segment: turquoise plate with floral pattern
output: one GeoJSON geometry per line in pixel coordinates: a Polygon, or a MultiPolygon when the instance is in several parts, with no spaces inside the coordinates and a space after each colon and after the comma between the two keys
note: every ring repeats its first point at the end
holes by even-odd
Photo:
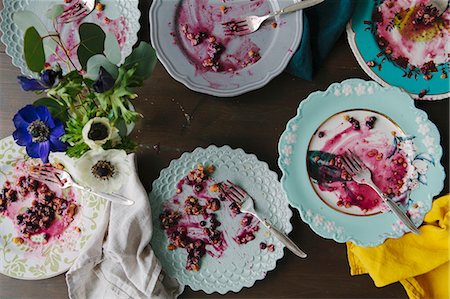
{"type": "MultiPolygon", "coordinates": [[[[106,203],[105,201],[87,193],[75,193],[75,199],[78,209],[72,222],[58,237],[52,238],[47,243],[30,241],[18,242],[15,237],[19,237],[18,229],[11,218],[4,214],[0,213],[0,273],[17,279],[36,280],[54,277],[67,271],[76,259],[80,251],[95,232],[98,224],[102,221],[105,213],[106,203]]],[[[24,147],[17,146],[11,136],[0,141],[0,185],[1,189],[7,179],[10,183],[17,179],[14,169],[17,163],[24,161],[30,162],[34,161],[27,156],[24,147]]],[[[52,154],[49,161],[53,161],[52,154]]],[[[64,190],[64,194],[71,191],[64,190]]],[[[22,208],[26,208],[25,204],[22,208]]]]}
{"type": "Polygon", "coordinates": [[[365,72],[374,80],[385,86],[396,86],[405,90],[414,98],[418,100],[438,100],[448,98],[450,94],[450,84],[449,80],[450,64],[449,56],[450,50],[450,37],[447,27],[450,21],[450,9],[440,14],[438,10],[433,10],[433,1],[427,0],[406,0],[402,1],[380,0],[358,0],[352,18],[347,27],[347,38],[356,59],[365,72]],[[428,14],[429,18],[421,17],[428,14]]]}
{"type": "MultiPolygon", "coordinates": [[[[444,169],[440,163],[442,152],[439,133],[435,125],[429,121],[426,113],[416,108],[413,101],[408,94],[395,87],[385,88],[375,82],[351,79],[343,82],[333,84],[325,91],[314,92],[301,102],[295,117],[289,121],[286,128],[279,141],[279,165],[283,173],[281,182],[291,204],[299,210],[302,220],[308,224],[314,232],[325,238],[333,239],[338,242],[351,241],[361,246],[376,246],[382,243],[388,238],[398,238],[408,231],[405,225],[394,216],[382,203],[366,202],[367,206],[363,209],[362,202],[341,200],[344,195],[336,190],[343,186],[349,187],[349,182],[342,181],[342,186],[335,183],[340,181],[339,175],[334,177],[332,171],[327,173],[329,177],[320,176],[314,162],[326,161],[328,166],[336,163],[332,156],[319,150],[327,148],[331,151],[351,146],[362,151],[379,141],[367,136],[355,143],[352,134],[361,134],[369,132],[377,132],[385,138],[378,153],[381,162],[390,159],[396,164],[395,175],[403,167],[402,173],[403,177],[398,183],[398,189],[394,190],[393,199],[403,207],[416,226],[420,225],[431,206],[433,197],[442,190],[445,177],[444,169]],[[367,123],[367,117],[376,115],[378,119],[372,131],[367,123]],[[358,132],[354,130],[355,119],[359,119],[358,132]],[[384,159],[382,151],[393,148],[392,155],[384,151],[384,159]],[[320,177],[324,183],[320,185],[320,177]]],[[[372,171],[372,177],[382,185],[390,179],[379,171],[372,171]]],[[[367,150],[363,159],[376,159],[378,156],[367,150]]],[[[365,201],[364,194],[358,200],[365,201]]],[[[368,167],[373,169],[376,163],[368,167]]]]}

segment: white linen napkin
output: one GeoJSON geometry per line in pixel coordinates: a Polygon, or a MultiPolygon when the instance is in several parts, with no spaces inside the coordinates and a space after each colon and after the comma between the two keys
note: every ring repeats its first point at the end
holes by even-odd
{"type": "MultiPolygon", "coordinates": [[[[106,298],[130,298],[134,299],[145,298],[177,298],[184,288],[175,280],[163,274],[161,266],[149,244],[153,232],[150,206],[147,194],[138,177],[136,168],[135,155],[131,154],[126,162],[131,164],[132,173],[122,188],[120,193],[135,201],[135,205],[127,206],[108,202],[104,222],[99,224],[96,232],[87,243],[77,259],[66,275],[69,295],[70,299],[89,298],[97,299],[106,298]]],[[[67,162],[66,166],[71,173],[76,172],[76,169],[71,169],[67,162]]]]}

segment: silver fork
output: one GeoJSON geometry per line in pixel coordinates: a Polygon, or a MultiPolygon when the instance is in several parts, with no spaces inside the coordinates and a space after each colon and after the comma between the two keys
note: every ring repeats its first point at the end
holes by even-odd
{"type": "Polygon", "coordinates": [[[387,204],[390,209],[409,229],[411,231],[417,234],[420,234],[420,232],[415,225],[409,218],[403,210],[392,200],[388,197],[376,186],[372,180],[371,176],[371,172],[359,157],[348,148],[348,154],[346,153],[341,156],[343,163],[344,169],[351,175],[353,180],[359,184],[364,184],[370,186],[383,200],[387,204]]]}
{"type": "Polygon", "coordinates": [[[238,204],[241,212],[243,213],[247,213],[252,215],[265,225],[267,229],[283,243],[286,247],[290,249],[293,253],[302,258],[306,258],[307,255],[285,234],[276,228],[271,225],[266,219],[262,219],[257,213],[254,207],[254,202],[252,198],[240,187],[236,185],[229,181],[225,182],[222,182],[221,185],[227,187],[222,189],[226,198],[238,204]]]}
{"type": "Polygon", "coordinates": [[[280,15],[287,13],[293,12],[313,6],[319,4],[325,0],[304,0],[302,1],[286,7],[278,11],[268,14],[264,16],[248,16],[240,20],[234,20],[227,22],[222,23],[223,28],[226,35],[244,35],[252,33],[259,29],[262,23],[268,19],[280,15]]]}
{"type": "Polygon", "coordinates": [[[76,183],[68,172],[54,167],[48,166],[43,167],[39,166],[31,166],[29,174],[32,178],[45,183],[46,182],[54,183],[58,185],[63,189],[74,187],[91,193],[95,195],[115,203],[126,205],[133,205],[135,201],[133,201],[128,198],[118,194],[114,193],[97,192],[89,188],[83,186],[76,183]]]}
{"type": "Polygon", "coordinates": [[[78,0],[78,2],[76,3],[66,11],[59,17],[62,22],[64,23],[68,23],[73,22],[86,17],[93,11],[96,5],[97,0],[78,0]]]}

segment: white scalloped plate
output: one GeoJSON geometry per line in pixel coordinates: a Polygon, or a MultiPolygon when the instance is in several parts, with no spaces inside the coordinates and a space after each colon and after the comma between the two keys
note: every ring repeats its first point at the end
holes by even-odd
{"type": "MultiPolygon", "coordinates": [[[[283,256],[283,245],[275,238],[269,235],[261,224],[255,240],[240,246],[232,240],[227,240],[229,245],[221,257],[217,258],[212,257],[207,254],[202,258],[199,273],[185,270],[187,253],[180,249],[169,251],[167,247],[169,242],[165,232],[161,227],[159,217],[163,209],[163,204],[175,195],[176,185],[190,170],[196,168],[199,163],[206,165],[214,165],[216,169],[212,177],[218,181],[229,180],[243,187],[255,200],[256,209],[276,227],[287,233],[293,230],[290,221],[292,213],[289,208],[286,196],[278,181],[276,173],[270,171],[267,164],[258,160],[255,155],[247,154],[241,149],[232,149],[226,145],[220,148],[210,145],[207,149],[197,148],[191,153],[185,153],[177,160],[173,160],[167,168],[161,171],[160,177],[154,182],[150,198],[154,228],[151,244],[166,273],[175,278],[182,284],[187,285],[195,291],[202,290],[207,293],[217,292],[223,294],[229,291],[238,292],[244,287],[251,287],[256,281],[264,278],[268,271],[275,269],[277,260],[283,256]],[[259,246],[260,242],[275,245],[275,251],[261,250],[259,246]]],[[[222,222],[222,227],[232,227],[239,219],[229,217],[222,217],[218,213],[218,220],[222,222]]]]}
{"type": "MultiPolygon", "coordinates": [[[[156,51],[158,58],[172,77],[192,90],[220,97],[229,97],[239,95],[262,87],[283,71],[300,43],[303,30],[302,12],[297,12],[280,16],[274,20],[279,25],[272,29],[271,22],[267,22],[256,32],[249,35],[230,38],[225,36],[220,23],[241,17],[241,14],[264,14],[292,4],[295,0],[259,0],[252,2],[246,1],[243,5],[255,5],[252,11],[239,12],[239,15],[232,15],[237,6],[243,3],[239,0],[232,0],[225,2],[221,0],[187,0],[183,3],[179,0],[172,1],[154,0],[150,10],[150,36],[152,44],[156,51]],[[199,23],[201,27],[206,27],[201,23],[205,17],[209,22],[207,30],[227,44],[225,54],[231,56],[242,51],[241,45],[253,43],[260,48],[261,59],[254,64],[233,72],[217,72],[201,70],[201,65],[197,66],[188,55],[184,45],[185,41],[179,29],[179,15],[182,5],[190,5],[193,12],[190,16],[192,23],[199,23]],[[229,8],[227,13],[221,13],[220,8],[223,4],[229,8]]],[[[199,51],[191,55],[198,55],[199,51]]]]}
{"type": "MultiPolygon", "coordinates": [[[[131,54],[133,45],[138,41],[137,34],[140,28],[139,20],[140,14],[138,7],[139,0],[101,0],[105,7],[105,11],[100,14],[96,10],[80,22],[91,22],[101,26],[104,31],[114,33],[118,39],[121,48],[122,64],[127,56],[131,54]],[[105,24],[104,18],[105,16],[112,20],[109,24],[105,24]],[[125,25],[121,24],[123,20],[125,25]]],[[[30,10],[40,17],[47,30],[51,30],[53,27],[52,22],[46,16],[47,9],[55,4],[63,4],[65,0],[48,0],[44,1],[40,0],[3,0],[3,9],[0,13],[1,18],[0,29],[2,33],[1,40],[6,46],[6,52],[12,59],[13,64],[21,69],[22,74],[29,75],[33,74],[28,68],[23,56],[23,33],[13,21],[13,16],[15,12],[23,10],[30,10]]],[[[70,35],[77,32],[78,24],[74,22],[64,25],[61,34],[63,39],[68,39],[70,35]]],[[[76,52],[75,49],[72,56],[72,60],[77,64],[76,52]]],[[[66,68],[64,64],[61,65],[64,71],[66,68]]]]}

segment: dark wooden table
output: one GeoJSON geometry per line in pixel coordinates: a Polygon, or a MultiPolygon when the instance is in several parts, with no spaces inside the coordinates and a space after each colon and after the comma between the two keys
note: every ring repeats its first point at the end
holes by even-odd
{"type": "MultiPolygon", "coordinates": [[[[331,83],[353,78],[369,79],[357,64],[343,34],[331,54],[315,76],[313,81],[306,81],[284,73],[273,80],[265,87],[235,98],[221,99],[191,91],[170,77],[159,63],[152,76],[138,92],[139,97],[134,106],[145,116],[139,123],[135,132],[136,138],[142,145],[138,151],[139,173],[144,186],[150,192],[152,182],[158,177],[160,170],[168,166],[170,161],[177,158],[184,152],[189,152],[198,147],[206,147],[211,144],[220,146],[226,144],[256,154],[260,160],[266,161],[272,170],[280,174],[277,164],[277,142],[288,120],[293,117],[300,102],[310,93],[317,90],[325,90],[331,83]],[[157,152],[152,148],[156,144],[160,144],[161,152],[157,152]],[[188,122],[185,113],[191,118],[188,122]]],[[[283,259],[278,262],[275,270],[268,273],[265,279],[257,282],[251,289],[244,289],[237,294],[229,293],[224,297],[233,298],[407,298],[406,294],[399,282],[383,288],[376,288],[369,276],[350,277],[345,245],[319,237],[305,224],[301,221],[298,213],[295,209],[292,221],[294,229],[290,235],[310,256],[305,260],[297,258],[287,250],[283,259]]],[[[19,69],[13,66],[10,58],[5,53],[5,47],[0,45],[0,139],[13,133],[12,117],[20,108],[36,99],[35,94],[23,92],[16,81],[16,76],[20,74],[19,69]]],[[[67,298],[67,291],[64,275],[41,281],[22,281],[0,275],[0,298],[67,298]]],[[[449,100],[436,102],[416,102],[416,106],[425,111],[440,130],[444,152],[442,163],[448,176],[449,110],[449,100]]],[[[148,41],[148,17],[149,1],[141,1],[140,8],[142,12],[140,39],[148,41]]],[[[182,298],[219,298],[219,294],[207,295],[202,292],[193,292],[187,286],[182,298]]],[[[448,193],[448,180],[441,194],[448,193]]]]}

